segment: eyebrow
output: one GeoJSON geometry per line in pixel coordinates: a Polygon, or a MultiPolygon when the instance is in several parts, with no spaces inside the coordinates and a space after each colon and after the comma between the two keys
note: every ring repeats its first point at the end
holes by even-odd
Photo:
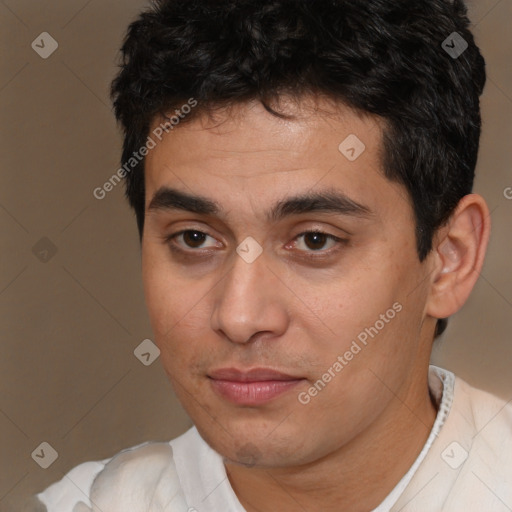
{"type": "MultiPolygon", "coordinates": [[[[368,207],[353,200],[344,194],[334,189],[330,189],[318,192],[311,192],[286,198],[275,203],[265,215],[269,223],[278,221],[290,215],[318,212],[333,213],[341,215],[349,215],[359,217],[369,217],[374,214],[368,207]]],[[[193,195],[174,189],[162,186],[153,196],[148,207],[148,212],[175,210],[181,210],[201,215],[219,216],[222,210],[219,204],[213,200],[197,195],[193,195]]]]}

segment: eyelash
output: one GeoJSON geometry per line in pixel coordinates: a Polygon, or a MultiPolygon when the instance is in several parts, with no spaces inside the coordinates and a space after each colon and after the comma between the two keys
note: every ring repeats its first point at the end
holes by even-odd
{"type": "MultiPolygon", "coordinates": [[[[309,230],[296,235],[293,240],[294,241],[309,234],[315,234],[324,235],[326,238],[326,242],[330,240],[331,241],[336,242],[337,248],[336,246],[328,250],[318,249],[320,250],[300,251],[304,253],[304,258],[317,259],[328,257],[339,250],[340,250],[340,246],[348,244],[348,240],[336,236],[320,230],[309,230]]],[[[187,250],[180,247],[174,242],[175,239],[184,234],[189,232],[196,233],[212,237],[206,233],[199,230],[191,229],[185,229],[165,237],[164,236],[164,241],[172,251],[187,256],[191,256],[195,253],[204,253],[201,255],[206,256],[211,255],[214,249],[210,249],[204,250],[191,248],[187,250]]]]}

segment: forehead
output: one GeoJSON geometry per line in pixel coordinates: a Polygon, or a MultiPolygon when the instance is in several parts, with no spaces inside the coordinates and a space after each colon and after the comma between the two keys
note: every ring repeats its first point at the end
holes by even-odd
{"type": "Polygon", "coordinates": [[[216,198],[221,207],[239,209],[249,204],[254,212],[275,203],[287,195],[298,195],[323,190],[338,191],[354,202],[364,205],[397,195],[404,198],[405,194],[401,186],[389,181],[383,174],[381,157],[382,123],[378,118],[360,115],[342,105],[316,99],[300,103],[290,102],[283,107],[284,112],[294,118],[284,119],[268,113],[260,103],[254,102],[236,105],[211,117],[201,114],[169,131],[146,157],[146,209],[160,189],[167,187],[208,198],[216,198]]]}

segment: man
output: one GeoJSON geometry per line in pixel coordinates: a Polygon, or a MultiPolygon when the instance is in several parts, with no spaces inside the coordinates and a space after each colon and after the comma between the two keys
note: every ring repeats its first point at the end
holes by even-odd
{"type": "Polygon", "coordinates": [[[484,62],[468,28],[467,11],[460,0],[314,0],[160,0],[131,25],[122,49],[124,61],[112,88],[115,110],[125,134],[120,177],[126,177],[128,198],[136,214],[141,240],[145,296],[162,363],[179,398],[196,426],[170,443],[144,443],[104,461],[81,464],[38,496],[48,511],[286,512],[297,511],[491,511],[512,510],[512,407],[499,399],[475,389],[445,370],[428,366],[433,342],[468,298],[481,270],[490,230],[489,212],[483,197],[471,193],[480,135],[479,97],[485,84],[484,62]]]}

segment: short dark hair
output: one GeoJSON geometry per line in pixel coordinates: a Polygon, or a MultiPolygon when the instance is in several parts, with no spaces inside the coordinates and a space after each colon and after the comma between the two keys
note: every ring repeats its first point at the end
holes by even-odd
{"type": "MultiPolygon", "coordinates": [[[[310,94],[327,96],[360,112],[378,116],[384,121],[383,140],[383,170],[387,178],[403,184],[410,196],[415,215],[418,257],[422,262],[432,248],[433,235],[448,219],[461,198],[472,191],[481,127],[479,99],[486,81],[485,63],[470,31],[466,7],[460,0],[157,0],[130,25],[122,47],[121,70],[113,82],[111,91],[116,117],[124,130],[123,165],[146,143],[151,124],[158,115],[166,117],[167,112],[194,98],[198,104],[182,122],[221,107],[258,99],[270,113],[283,116],[271,106],[282,94],[300,98],[310,94]],[[453,48],[468,47],[459,56],[444,50],[443,41],[453,48]]],[[[126,195],[135,212],[141,239],[144,225],[144,159],[126,174],[126,195]]],[[[447,323],[439,321],[436,336],[447,323]]]]}

